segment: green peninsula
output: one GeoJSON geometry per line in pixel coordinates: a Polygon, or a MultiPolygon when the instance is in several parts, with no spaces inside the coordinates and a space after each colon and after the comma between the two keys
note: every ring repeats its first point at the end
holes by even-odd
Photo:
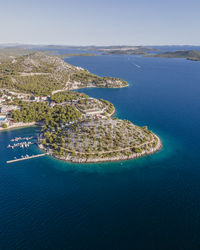
{"type": "Polygon", "coordinates": [[[62,160],[81,163],[124,160],[131,159],[154,153],[161,148],[161,141],[155,134],[146,127],[140,127],[135,125],[129,121],[114,118],[115,108],[113,104],[106,100],[93,98],[83,93],[70,90],[91,87],[116,88],[128,87],[128,83],[121,79],[109,77],[100,77],[93,74],[84,69],[70,65],[58,57],[47,55],[41,52],[32,52],[27,54],[10,58],[0,64],[0,113],[4,120],[0,124],[0,130],[26,126],[37,125],[41,126],[41,132],[38,138],[38,146],[48,154],[62,160]]]}
{"type": "Polygon", "coordinates": [[[55,131],[48,128],[42,131],[40,138],[40,148],[44,150],[50,154],[63,160],[81,163],[82,162],[91,162],[108,161],[125,160],[134,158],[153,153],[159,150],[161,146],[161,143],[159,138],[145,127],[141,128],[133,124],[129,121],[124,120],[120,120],[116,118],[107,118],[99,119],[80,119],[79,121],[71,122],[62,126],[62,125],[55,131]]]}
{"type": "Polygon", "coordinates": [[[117,78],[107,77],[102,77],[92,74],[86,70],[79,67],[73,66],[65,62],[61,59],[59,57],[47,55],[42,52],[33,52],[27,55],[17,57],[13,57],[8,61],[2,62],[0,65],[0,88],[5,88],[41,96],[44,95],[50,95],[54,91],[62,91],[75,89],[82,88],[94,87],[105,88],[114,88],[127,87],[128,83],[123,80],[117,78]]]}

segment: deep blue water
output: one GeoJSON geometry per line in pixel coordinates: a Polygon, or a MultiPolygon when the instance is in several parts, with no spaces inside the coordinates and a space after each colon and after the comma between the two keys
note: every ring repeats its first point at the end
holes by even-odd
{"type": "MultiPolygon", "coordinates": [[[[100,56],[96,57],[73,57],[66,59],[69,63],[86,68],[93,73],[123,78],[131,84],[128,88],[120,89],[88,89],[80,90],[92,96],[109,100],[116,106],[117,111],[116,116],[124,119],[128,119],[139,125],[146,125],[161,137],[163,144],[163,148],[158,154],[131,161],[99,164],[70,164],[46,157],[6,165],[5,161],[25,153],[22,149],[11,150],[6,148],[10,137],[38,134],[39,128],[18,129],[0,133],[0,249],[126,249],[137,249],[158,250],[162,249],[191,250],[200,249],[200,118],[199,114],[200,106],[200,63],[181,59],[147,58],[132,56],[100,56]]],[[[35,145],[26,150],[29,154],[41,152],[35,145]]]]}

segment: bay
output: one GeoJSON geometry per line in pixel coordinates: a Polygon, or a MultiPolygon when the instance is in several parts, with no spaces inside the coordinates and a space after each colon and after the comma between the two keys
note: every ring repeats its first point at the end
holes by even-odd
{"type": "Polygon", "coordinates": [[[199,152],[200,144],[200,118],[199,114],[200,106],[200,63],[182,59],[148,58],[137,56],[101,56],[94,57],[77,56],[64,59],[74,65],[86,68],[91,72],[103,76],[120,77],[129,82],[130,87],[122,89],[83,89],[79,91],[94,97],[101,98],[111,101],[116,107],[116,116],[123,119],[127,119],[140,126],[146,125],[160,136],[164,146],[161,151],[153,155],[130,161],[93,164],[72,164],[53,159],[48,156],[7,165],[5,161],[25,153],[34,154],[41,152],[35,145],[24,151],[20,149],[12,150],[6,148],[11,138],[18,136],[38,135],[39,128],[29,128],[6,131],[0,133],[0,249],[7,249],[153,249],[200,249],[200,156],[199,152]]]}

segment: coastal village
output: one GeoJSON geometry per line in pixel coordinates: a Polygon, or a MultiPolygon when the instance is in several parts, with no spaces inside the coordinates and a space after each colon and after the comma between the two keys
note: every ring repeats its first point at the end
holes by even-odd
{"type": "Polygon", "coordinates": [[[4,89],[1,93],[0,102],[0,129],[14,127],[26,126],[26,124],[20,123],[14,123],[13,119],[10,116],[13,111],[22,109],[20,105],[15,105],[14,103],[22,101],[28,104],[37,102],[38,103],[46,103],[49,107],[69,105],[73,105],[77,110],[81,112],[83,116],[88,118],[93,117],[103,119],[106,115],[111,116],[115,111],[114,106],[110,103],[104,100],[100,100],[93,98],[87,96],[82,93],[77,93],[76,99],[68,101],[58,103],[54,101],[54,99],[49,96],[41,96],[35,97],[31,95],[22,93],[18,93],[4,89]]]}
{"type": "Polygon", "coordinates": [[[0,129],[12,127],[20,127],[20,124],[14,124],[14,122],[12,118],[10,118],[10,115],[13,110],[20,110],[20,105],[15,105],[14,103],[21,100],[24,102],[30,103],[33,102],[46,102],[48,101],[48,97],[47,96],[37,97],[32,96],[28,94],[23,93],[19,93],[5,89],[1,89],[0,94],[0,129]]]}
{"type": "Polygon", "coordinates": [[[18,147],[22,148],[27,148],[36,143],[44,153],[37,155],[22,155],[20,159],[9,160],[8,163],[29,159],[46,155],[50,155],[61,160],[81,163],[90,162],[108,161],[125,160],[135,158],[154,153],[161,148],[161,141],[155,134],[146,127],[140,127],[133,124],[129,121],[119,119],[113,116],[115,112],[115,108],[113,104],[106,100],[93,98],[83,93],[74,90],[80,88],[96,87],[113,88],[118,88],[127,87],[129,83],[117,78],[99,77],[90,73],[86,70],[67,64],[61,59],[54,56],[48,56],[42,53],[36,52],[30,55],[17,58],[13,61],[0,65],[0,107],[0,130],[22,127],[37,126],[41,128],[40,134],[35,141],[29,139],[12,144],[8,144],[8,148],[13,150],[18,147]]]}

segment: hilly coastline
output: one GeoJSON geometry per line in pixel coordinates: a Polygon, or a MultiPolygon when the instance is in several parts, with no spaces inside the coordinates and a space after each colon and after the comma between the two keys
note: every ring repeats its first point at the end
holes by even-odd
{"type": "Polygon", "coordinates": [[[184,58],[190,60],[196,61],[200,61],[200,52],[195,50],[179,50],[181,51],[168,52],[156,54],[150,54],[146,56],[150,57],[154,57],[169,58],[184,58]]]}
{"type": "Polygon", "coordinates": [[[127,87],[128,83],[122,79],[109,77],[100,77],[90,73],[84,69],[67,63],[57,56],[51,56],[39,51],[25,54],[26,55],[8,57],[8,60],[4,61],[0,64],[0,78],[1,102],[0,107],[5,120],[1,124],[1,130],[17,127],[36,125],[41,126],[41,132],[38,141],[38,146],[48,154],[52,156],[66,161],[79,162],[94,162],[124,160],[135,158],[154,153],[161,148],[161,141],[155,134],[146,127],[140,127],[135,125],[129,121],[114,118],[115,109],[114,105],[106,100],[93,98],[81,93],[70,91],[75,89],[92,87],[115,88],[120,88],[127,87]]]}
{"type": "Polygon", "coordinates": [[[65,62],[57,56],[50,56],[45,53],[41,52],[29,52],[29,54],[21,56],[12,56],[6,61],[2,61],[0,65],[0,88],[6,88],[36,95],[50,95],[52,91],[63,90],[70,90],[80,88],[95,87],[112,88],[116,88],[125,87],[129,84],[123,80],[117,78],[107,77],[100,77],[96,75],[90,73],[86,70],[79,67],[73,66],[65,62]]]}

